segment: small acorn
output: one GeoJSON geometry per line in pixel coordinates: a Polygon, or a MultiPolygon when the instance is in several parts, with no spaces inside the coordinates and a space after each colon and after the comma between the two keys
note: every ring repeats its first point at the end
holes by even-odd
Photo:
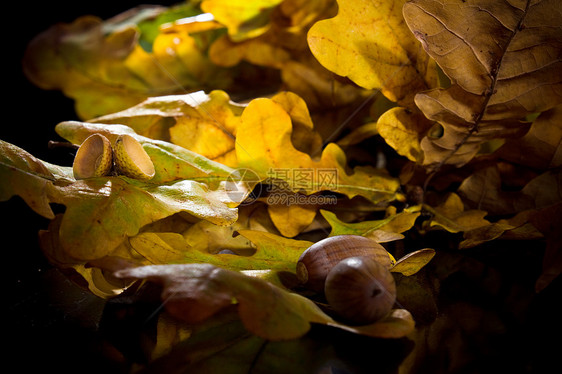
{"type": "Polygon", "coordinates": [[[324,291],[326,299],[337,315],[348,323],[363,325],[373,323],[387,315],[391,311],[396,299],[396,287],[394,278],[388,269],[370,257],[361,256],[346,258],[332,268],[327,277],[324,291]]]}
{"type": "Polygon", "coordinates": [[[104,136],[100,134],[92,134],[80,145],[74,159],[73,166],[73,173],[76,180],[104,176],[110,174],[113,164],[113,155],[110,141],[104,136]]]}
{"type": "Polygon", "coordinates": [[[349,257],[362,256],[367,256],[374,259],[388,269],[393,265],[394,260],[390,254],[378,243],[368,238],[357,235],[340,235],[326,238],[317,242],[304,251],[297,262],[296,271],[297,278],[302,285],[311,290],[319,293],[324,291],[324,284],[329,271],[342,260],[349,257]]]}
{"type": "Polygon", "coordinates": [[[140,143],[133,137],[127,134],[125,134],[118,137],[113,147],[113,152],[115,163],[115,167],[118,174],[121,174],[134,179],[143,180],[150,180],[155,174],[155,170],[153,162],[140,143]]]}

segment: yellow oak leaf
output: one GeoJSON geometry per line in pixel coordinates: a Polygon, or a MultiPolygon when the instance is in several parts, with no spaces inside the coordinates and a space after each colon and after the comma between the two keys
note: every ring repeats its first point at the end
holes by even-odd
{"type": "Polygon", "coordinates": [[[411,111],[402,107],[397,107],[389,110],[380,116],[377,122],[376,127],[381,137],[393,148],[401,155],[406,157],[413,162],[422,163],[424,156],[420,145],[420,141],[432,125],[419,111],[411,111]]]}
{"type": "Polygon", "coordinates": [[[385,171],[369,167],[355,167],[350,173],[346,164],[346,156],[342,149],[334,143],[329,143],[316,158],[295,148],[292,143],[291,136],[293,127],[290,114],[280,105],[271,99],[261,98],[250,102],[242,114],[240,127],[238,128],[236,142],[236,153],[240,167],[251,169],[263,179],[271,177],[285,181],[293,191],[303,191],[307,194],[327,190],[342,193],[350,198],[360,195],[376,203],[388,202],[395,199],[398,194],[399,182],[385,171]]]}
{"type": "Polygon", "coordinates": [[[434,208],[433,208],[424,203],[424,208],[433,214],[433,217],[429,223],[429,227],[439,227],[453,233],[465,232],[492,224],[483,218],[487,215],[487,211],[472,209],[466,210],[460,197],[454,193],[448,193],[443,202],[434,208]]]}
{"type": "Polygon", "coordinates": [[[236,158],[234,150],[235,138],[240,116],[244,107],[231,101],[229,96],[225,91],[215,90],[207,94],[200,92],[182,95],[171,95],[152,97],[128,109],[115,113],[99,117],[89,122],[124,124],[134,129],[136,133],[150,138],[168,141],[215,161],[231,166],[236,166],[236,158]]]}
{"type": "Polygon", "coordinates": [[[205,12],[211,13],[217,21],[226,26],[228,30],[229,36],[232,40],[239,41],[261,35],[270,27],[270,16],[272,12],[283,0],[204,0],[201,4],[201,9],[205,12]]]}
{"type": "Polygon", "coordinates": [[[313,25],[308,34],[308,43],[313,54],[327,69],[339,75],[347,77],[363,88],[380,90],[388,98],[405,106],[413,107],[414,94],[437,85],[437,72],[433,63],[405,24],[402,14],[402,6],[406,0],[368,1],[338,0],[339,9],[337,16],[326,20],[322,20],[313,25]]]}
{"type": "MultiPolygon", "coordinates": [[[[295,236],[302,232],[307,227],[311,224],[316,216],[317,209],[316,205],[285,203],[287,204],[268,204],[268,211],[271,218],[276,227],[282,235],[290,238],[295,236]]],[[[294,195],[287,195],[288,199],[294,195]]]]}
{"type": "MultiPolygon", "coordinates": [[[[205,87],[224,88],[230,84],[229,76],[225,69],[211,63],[207,55],[208,42],[214,39],[207,34],[207,38],[183,28],[169,28],[164,32],[158,33],[148,46],[140,43],[142,33],[139,25],[167,12],[173,13],[175,9],[159,6],[137,7],[105,21],[93,16],[83,16],[69,24],[59,23],[39,34],[28,44],[23,61],[24,73],[33,83],[44,89],[58,89],[74,100],[77,113],[80,119],[86,120],[122,110],[143,101],[148,97],[200,89],[205,87]]],[[[185,4],[188,13],[193,11],[189,4],[185,4]]]]}

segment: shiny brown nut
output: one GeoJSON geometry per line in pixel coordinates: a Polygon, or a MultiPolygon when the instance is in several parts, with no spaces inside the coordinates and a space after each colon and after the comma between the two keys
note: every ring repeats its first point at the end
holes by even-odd
{"type": "Polygon", "coordinates": [[[396,285],[392,275],[388,269],[370,257],[351,257],[343,260],[335,266],[328,274],[325,285],[325,295],[328,303],[338,316],[348,323],[364,325],[373,323],[384,317],[391,311],[396,299],[396,285]]]}
{"type": "Polygon", "coordinates": [[[314,244],[304,251],[297,262],[296,273],[299,282],[305,287],[316,292],[323,292],[325,280],[328,273],[332,268],[342,260],[349,257],[360,256],[367,256],[374,259],[385,267],[390,268],[393,264],[393,258],[380,244],[366,237],[355,235],[340,235],[323,239],[314,244]]]}

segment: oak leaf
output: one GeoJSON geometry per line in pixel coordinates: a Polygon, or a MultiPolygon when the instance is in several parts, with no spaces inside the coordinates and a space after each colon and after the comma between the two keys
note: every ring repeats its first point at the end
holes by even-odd
{"type": "Polygon", "coordinates": [[[229,37],[235,41],[239,41],[261,35],[270,28],[270,16],[273,11],[283,0],[211,0],[204,0],[201,4],[201,9],[205,12],[211,13],[216,20],[227,27],[229,37]]]}
{"type": "Polygon", "coordinates": [[[368,1],[354,1],[338,0],[338,13],[335,17],[317,22],[308,32],[308,41],[311,51],[321,64],[331,71],[341,76],[347,77],[360,86],[370,90],[374,89],[379,90],[390,100],[412,108],[415,93],[434,87],[437,83],[437,72],[434,64],[424,51],[421,45],[408,30],[402,15],[402,7],[404,0],[394,0],[374,2],[368,1]]]}
{"type": "Polygon", "coordinates": [[[528,133],[520,139],[508,139],[504,145],[495,153],[504,160],[521,165],[527,166],[539,170],[544,170],[562,166],[562,105],[558,105],[553,109],[543,112],[539,116],[533,123],[528,133]]]}
{"type": "Polygon", "coordinates": [[[238,244],[243,239],[252,242],[254,247],[251,254],[238,255],[234,252],[238,248],[227,246],[223,249],[232,250],[228,253],[216,252],[207,246],[199,246],[192,232],[188,232],[185,236],[179,233],[165,232],[149,232],[141,233],[129,239],[132,248],[142,256],[148,260],[147,264],[199,263],[207,263],[227,269],[240,271],[245,270],[267,270],[282,271],[294,273],[297,261],[302,252],[313,243],[308,241],[290,239],[267,232],[250,230],[239,230],[238,244]]]}
{"type": "Polygon", "coordinates": [[[251,169],[262,178],[274,177],[286,181],[293,190],[301,190],[308,194],[327,190],[344,194],[350,198],[359,195],[377,203],[387,202],[395,199],[398,195],[399,182],[390,176],[383,170],[379,170],[369,167],[356,167],[350,174],[347,169],[346,157],[342,149],[333,143],[329,143],[318,157],[314,158],[309,154],[296,149],[292,143],[292,122],[290,114],[278,103],[271,99],[261,98],[251,101],[242,113],[240,126],[237,133],[236,144],[236,152],[239,167],[251,169]],[[305,171],[317,173],[316,178],[306,178],[300,181],[294,178],[294,171],[305,171]],[[324,179],[317,178],[320,171],[329,174],[330,178],[324,179]]]}
{"type": "Polygon", "coordinates": [[[491,166],[477,171],[463,181],[458,189],[458,193],[462,196],[469,206],[478,207],[485,210],[494,215],[500,215],[515,214],[526,210],[537,209],[542,209],[555,204],[561,200],[562,192],[562,173],[557,169],[550,169],[532,179],[519,191],[504,191],[502,188],[502,181],[497,166],[491,166]]]}
{"type": "MultiPolygon", "coordinates": [[[[223,73],[225,69],[212,64],[208,61],[205,39],[181,30],[172,29],[151,37],[149,42],[141,32],[147,23],[153,23],[156,18],[168,14],[178,18],[198,14],[193,5],[186,3],[183,11],[159,6],[138,6],[107,20],[102,20],[93,16],[83,16],[69,24],[59,23],[36,36],[29,44],[23,60],[24,73],[33,83],[44,89],[58,89],[74,100],[78,116],[84,120],[119,111],[141,102],[150,96],[197,90],[207,85],[217,88],[225,87],[230,84],[223,73]]],[[[169,17],[161,17],[160,22],[169,21],[169,17]]]]}
{"type": "Polygon", "coordinates": [[[426,210],[433,214],[433,218],[427,223],[428,227],[439,227],[451,233],[457,233],[469,231],[481,227],[490,225],[490,222],[483,218],[489,214],[486,211],[474,209],[466,209],[462,200],[456,193],[447,193],[442,202],[434,207],[429,206],[427,203],[423,205],[426,210]]]}
{"type": "Polygon", "coordinates": [[[342,222],[334,213],[327,210],[319,210],[323,217],[327,220],[331,227],[330,236],[343,235],[359,235],[371,238],[378,242],[383,242],[402,239],[404,237],[402,233],[412,228],[416,220],[420,214],[420,206],[414,206],[399,213],[389,214],[385,218],[378,220],[355,222],[342,222]]]}
{"type": "Polygon", "coordinates": [[[458,3],[449,3],[444,1],[412,0],[404,4],[403,13],[409,28],[451,81],[450,88],[440,88],[416,94],[415,103],[429,119],[440,123],[444,129],[443,135],[437,138],[426,137],[420,142],[425,155],[424,164],[435,169],[444,163],[460,166],[466,164],[477,152],[481,144],[494,138],[521,137],[528,129],[528,124],[523,122],[526,115],[550,109],[561,103],[562,72],[560,56],[562,49],[562,31],[559,26],[559,16],[562,12],[561,3],[555,0],[549,0],[538,2],[524,1],[498,3],[494,1],[485,2],[465,1],[458,3]]]}
{"type": "Polygon", "coordinates": [[[229,95],[225,91],[215,90],[207,94],[200,92],[190,94],[150,97],[141,103],[125,110],[95,118],[89,121],[94,123],[115,124],[124,124],[132,128],[140,135],[154,139],[168,141],[208,158],[229,166],[236,166],[236,159],[234,151],[235,138],[240,116],[245,106],[231,102],[229,95]]]}
{"type": "Polygon", "coordinates": [[[152,140],[138,136],[131,129],[124,126],[88,124],[77,122],[65,122],[56,127],[60,134],[79,143],[93,132],[105,133],[113,141],[119,134],[126,133],[136,136],[156,165],[157,175],[150,182],[142,182],[123,177],[103,177],[80,180],[74,180],[70,167],[56,167],[35,158],[19,148],[2,142],[2,153],[3,161],[0,165],[4,181],[0,197],[6,199],[19,194],[39,213],[50,219],[55,218],[49,204],[54,203],[60,204],[66,207],[58,232],[60,245],[70,257],[81,260],[94,260],[108,255],[126,239],[137,234],[142,227],[179,212],[186,212],[200,219],[208,219],[215,224],[228,225],[237,220],[237,206],[241,201],[235,202],[230,198],[224,180],[235,171],[165,142],[152,140]],[[171,176],[166,171],[166,167],[179,173],[171,176]]]}

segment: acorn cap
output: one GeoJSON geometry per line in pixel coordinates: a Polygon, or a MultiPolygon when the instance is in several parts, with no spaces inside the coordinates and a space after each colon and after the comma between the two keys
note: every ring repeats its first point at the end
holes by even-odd
{"type": "Polygon", "coordinates": [[[110,174],[113,164],[113,155],[110,141],[104,136],[100,134],[92,134],[81,144],[75,156],[73,164],[73,173],[76,180],[103,176],[110,174]]]}
{"type": "Polygon", "coordinates": [[[140,143],[133,137],[127,134],[125,134],[118,137],[114,145],[113,150],[115,165],[117,173],[139,180],[150,180],[155,174],[155,170],[153,162],[140,143]]]}

